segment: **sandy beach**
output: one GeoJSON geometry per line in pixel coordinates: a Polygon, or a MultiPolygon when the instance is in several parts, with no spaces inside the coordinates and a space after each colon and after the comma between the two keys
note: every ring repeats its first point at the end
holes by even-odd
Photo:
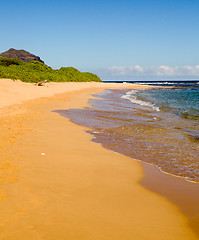
{"type": "Polygon", "coordinates": [[[0,81],[0,129],[1,133],[0,152],[0,240],[57,240],[74,239],[83,240],[125,240],[129,239],[146,240],[154,239],[169,240],[190,240],[198,238],[189,226],[187,218],[180,211],[178,207],[170,202],[165,198],[146,189],[139,182],[143,177],[143,168],[139,162],[105,149],[100,145],[90,141],[91,136],[84,132],[85,128],[71,122],[67,119],[52,111],[61,109],[80,108],[88,106],[88,99],[92,98],[91,94],[95,94],[101,92],[107,88],[145,88],[149,86],[128,84],[88,83],[48,83],[46,87],[36,87],[35,85],[5,79],[0,81]]]}

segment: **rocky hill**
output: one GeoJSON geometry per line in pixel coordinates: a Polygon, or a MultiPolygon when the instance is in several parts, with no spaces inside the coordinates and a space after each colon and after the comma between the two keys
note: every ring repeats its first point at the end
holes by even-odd
{"type": "Polygon", "coordinates": [[[44,63],[40,58],[41,57],[32,54],[27,51],[23,50],[17,50],[13,48],[10,48],[9,50],[0,54],[0,57],[13,58],[17,58],[24,62],[37,61],[44,63]]]}

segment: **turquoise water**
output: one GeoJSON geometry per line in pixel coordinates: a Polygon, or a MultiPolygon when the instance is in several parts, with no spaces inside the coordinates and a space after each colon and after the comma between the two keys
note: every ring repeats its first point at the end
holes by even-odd
{"type": "Polygon", "coordinates": [[[183,87],[179,88],[174,87],[176,88],[168,88],[154,89],[142,91],[133,92],[131,96],[129,96],[131,101],[131,97],[136,98],[144,102],[148,102],[150,103],[158,109],[164,111],[169,111],[174,113],[182,117],[192,119],[199,119],[199,87],[183,87]]]}

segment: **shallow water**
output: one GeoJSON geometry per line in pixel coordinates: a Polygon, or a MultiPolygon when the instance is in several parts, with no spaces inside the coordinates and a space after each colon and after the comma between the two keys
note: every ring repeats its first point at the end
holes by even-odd
{"type": "Polygon", "coordinates": [[[92,141],[100,143],[105,147],[114,151],[131,157],[137,159],[154,164],[162,171],[178,176],[182,177],[189,181],[199,182],[199,142],[197,138],[198,128],[198,120],[183,118],[177,114],[171,111],[163,111],[154,105],[141,104],[131,101],[123,97],[130,91],[129,90],[109,90],[96,96],[100,99],[94,99],[90,100],[91,107],[83,109],[71,109],[67,111],[57,111],[63,115],[70,118],[75,123],[91,128],[92,130],[88,131],[93,137],[92,141]]]}

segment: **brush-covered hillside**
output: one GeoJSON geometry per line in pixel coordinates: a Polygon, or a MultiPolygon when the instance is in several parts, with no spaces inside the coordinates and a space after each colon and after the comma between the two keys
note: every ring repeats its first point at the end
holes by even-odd
{"type": "Polygon", "coordinates": [[[72,82],[70,81],[79,82],[83,82],[96,81],[100,82],[101,80],[97,75],[90,73],[86,72],[82,72],[72,67],[63,67],[58,70],[55,70],[46,65],[39,57],[32,54],[23,50],[19,50],[11,49],[6,52],[0,54],[0,78],[7,78],[15,80],[20,80],[24,82],[38,82],[46,80],[56,82],[72,82]],[[37,61],[34,60],[37,59],[37,61]]]}
{"type": "Polygon", "coordinates": [[[15,80],[20,80],[26,82],[37,82],[45,80],[49,81],[58,82],[72,82],[70,81],[79,82],[83,82],[96,81],[100,82],[102,80],[96,75],[91,73],[85,72],[81,72],[78,70],[72,67],[63,67],[58,70],[54,70],[49,67],[43,63],[41,62],[36,61],[32,61],[27,63],[17,59],[8,58],[0,57],[0,78],[7,78],[15,80]]]}

